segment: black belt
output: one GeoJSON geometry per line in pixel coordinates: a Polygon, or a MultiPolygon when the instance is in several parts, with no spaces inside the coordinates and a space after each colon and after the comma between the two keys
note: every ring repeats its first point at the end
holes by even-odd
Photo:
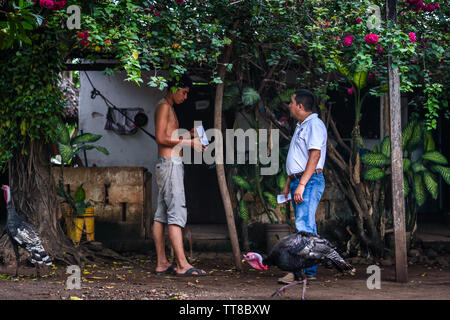
{"type": "MultiPolygon", "coordinates": [[[[292,180],[294,180],[301,177],[302,176],[304,172],[299,172],[301,173],[297,173],[290,175],[289,174],[289,179],[292,180]]],[[[314,174],[319,174],[323,172],[323,170],[321,169],[316,169],[314,173],[312,174],[316,173],[314,174]]]]}

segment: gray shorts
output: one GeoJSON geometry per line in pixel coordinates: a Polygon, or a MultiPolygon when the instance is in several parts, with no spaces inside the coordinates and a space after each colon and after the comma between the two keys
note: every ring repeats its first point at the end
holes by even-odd
{"type": "Polygon", "coordinates": [[[185,199],[184,182],[184,169],[181,157],[175,157],[173,158],[159,158],[156,165],[156,174],[157,184],[159,189],[157,209],[153,220],[170,225],[174,224],[184,228],[187,220],[187,212],[185,199]]]}

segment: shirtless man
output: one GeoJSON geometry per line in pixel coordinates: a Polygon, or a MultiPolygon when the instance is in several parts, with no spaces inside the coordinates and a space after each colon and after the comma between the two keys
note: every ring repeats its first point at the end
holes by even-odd
{"type": "Polygon", "coordinates": [[[156,177],[159,190],[158,199],[158,205],[154,220],[153,233],[157,255],[156,274],[173,274],[191,276],[199,276],[206,275],[206,272],[190,265],[185,256],[183,245],[182,230],[185,226],[187,218],[183,178],[184,174],[182,159],[182,150],[178,151],[180,146],[188,146],[199,152],[204,151],[205,147],[198,138],[192,138],[194,130],[192,128],[190,136],[180,136],[174,133],[180,127],[173,106],[175,104],[181,104],[186,98],[192,83],[191,79],[187,76],[182,76],[178,83],[169,83],[169,90],[166,95],[158,104],[155,115],[156,141],[158,145],[158,160],[156,166],[156,177]],[[174,251],[176,262],[176,267],[168,262],[165,251],[165,227],[167,223],[169,236],[174,251]],[[171,91],[174,86],[177,91],[171,91]]]}

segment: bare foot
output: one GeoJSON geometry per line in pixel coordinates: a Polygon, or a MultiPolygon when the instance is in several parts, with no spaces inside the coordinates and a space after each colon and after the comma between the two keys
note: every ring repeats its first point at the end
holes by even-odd
{"type": "MultiPolygon", "coordinates": [[[[167,270],[171,265],[167,260],[166,262],[158,264],[156,267],[155,271],[158,272],[162,272],[167,270]]],[[[175,269],[176,271],[176,268],[175,269]]]]}

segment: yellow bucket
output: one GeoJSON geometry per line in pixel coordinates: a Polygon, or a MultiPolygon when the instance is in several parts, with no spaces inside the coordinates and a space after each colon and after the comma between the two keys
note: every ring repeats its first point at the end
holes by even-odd
{"type": "Polygon", "coordinates": [[[81,239],[84,229],[86,233],[87,242],[94,241],[95,237],[95,231],[94,224],[95,226],[94,217],[94,208],[90,207],[85,209],[85,214],[72,214],[70,210],[67,211],[66,221],[67,231],[67,236],[75,243],[79,243],[81,239]]]}

